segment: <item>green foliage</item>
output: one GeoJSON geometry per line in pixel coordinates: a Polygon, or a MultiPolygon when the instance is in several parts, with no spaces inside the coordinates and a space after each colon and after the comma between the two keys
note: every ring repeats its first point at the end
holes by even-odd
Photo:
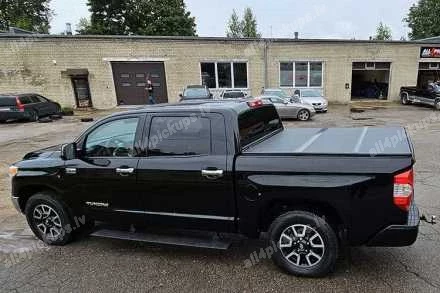
{"type": "Polygon", "coordinates": [[[235,9],[234,9],[232,14],[228,22],[228,28],[226,32],[227,37],[230,38],[239,38],[243,37],[243,30],[242,25],[236,12],[235,9]]]}
{"type": "Polygon", "coordinates": [[[228,38],[260,38],[261,34],[257,30],[257,22],[256,18],[253,13],[251,8],[247,7],[244,11],[244,15],[242,20],[240,22],[238,15],[234,9],[233,12],[228,22],[226,34],[228,38]]]}
{"type": "Polygon", "coordinates": [[[386,25],[385,25],[381,22],[380,21],[378,28],[377,26],[376,34],[374,38],[376,40],[392,40],[392,32],[390,27],[386,25]]]}
{"type": "Polygon", "coordinates": [[[77,27],[76,32],[79,34],[87,34],[87,33],[91,26],[90,20],[88,18],[82,17],[79,21],[77,25],[75,26],[77,27]]]}
{"type": "Polygon", "coordinates": [[[50,24],[49,24],[53,13],[49,6],[50,0],[0,0],[0,30],[8,30],[10,26],[17,27],[26,30],[42,33],[49,33],[50,24]]]}
{"type": "Polygon", "coordinates": [[[89,11],[91,12],[90,21],[82,19],[78,25],[77,32],[81,34],[114,35],[154,35],[177,36],[194,36],[196,32],[195,18],[187,11],[183,0],[128,0],[124,1],[116,0],[111,1],[105,0],[88,0],[89,11]]]}
{"type": "Polygon", "coordinates": [[[257,21],[255,16],[254,16],[251,8],[247,7],[244,12],[244,16],[243,18],[242,25],[243,37],[252,38],[260,38],[261,34],[257,32],[257,21]]]}
{"type": "Polygon", "coordinates": [[[438,36],[440,35],[440,19],[439,15],[440,7],[440,1],[436,0],[419,0],[418,3],[413,5],[410,9],[408,15],[404,20],[407,24],[411,31],[408,36],[411,40],[415,40],[438,36]]]}

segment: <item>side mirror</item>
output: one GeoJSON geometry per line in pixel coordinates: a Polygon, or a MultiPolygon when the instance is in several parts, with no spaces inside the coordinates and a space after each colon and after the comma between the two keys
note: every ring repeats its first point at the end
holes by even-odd
{"type": "Polygon", "coordinates": [[[213,95],[211,92],[209,95],[212,99],[213,95]]]}
{"type": "Polygon", "coordinates": [[[179,93],[179,97],[183,98],[183,94],[181,93],[179,93]]]}
{"type": "Polygon", "coordinates": [[[76,143],[71,143],[67,144],[63,144],[61,147],[61,158],[64,160],[71,160],[76,158],[77,156],[77,147],[76,143]]]}

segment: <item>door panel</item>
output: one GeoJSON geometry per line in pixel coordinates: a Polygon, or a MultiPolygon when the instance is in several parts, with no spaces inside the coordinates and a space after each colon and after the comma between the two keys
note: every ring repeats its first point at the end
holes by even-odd
{"type": "Polygon", "coordinates": [[[212,113],[205,117],[198,117],[196,122],[194,115],[191,123],[166,138],[162,138],[162,142],[156,143],[156,135],[164,130],[163,126],[173,125],[179,121],[187,121],[188,117],[167,114],[166,116],[155,115],[148,119],[151,123],[149,139],[146,143],[149,149],[148,156],[140,159],[138,170],[138,183],[141,196],[141,208],[139,212],[144,213],[148,222],[158,225],[164,225],[174,228],[205,229],[215,229],[223,231],[232,231],[234,224],[235,206],[231,172],[226,167],[226,141],[224,120],[221,115],[212,113]],[[208,148],[206,152],[206,141],[208,148]]]}
{"type": "MultiPolygon", "coordinates": [[[[131,210],[137,208],[139,195],[136,183],[139,150],[138,143],[142,137],[142,129],[144,122],[144,115],[131,115],[123,117],[114,117],[103,121],[83,136],[78,143],[80,150],[78,159],[66,162],[65,180],[68,192],[68,198],[75,202],[80,203],[80,207],[90,213],[97,219],[107,221],[118,221],[123,219],[114,215],[115,210],[131,210]]],[[[132,215],[124,213],[120,215],[129,217],[132,215]]]]}

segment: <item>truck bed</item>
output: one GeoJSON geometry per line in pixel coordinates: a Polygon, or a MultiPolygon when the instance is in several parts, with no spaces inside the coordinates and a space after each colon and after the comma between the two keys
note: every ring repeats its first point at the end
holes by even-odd
{"type": "Polygon", "coordinates": [[[367,156],[375,155],[378,156],[412,156],[412,149],[410,141],[404,128],[400,127],[377,128],[373,127],[365,127],[361,128],[289,128],[265,140],[246,149],[243,154],[264,154],[327,155],[344,155],[367,156]]]}

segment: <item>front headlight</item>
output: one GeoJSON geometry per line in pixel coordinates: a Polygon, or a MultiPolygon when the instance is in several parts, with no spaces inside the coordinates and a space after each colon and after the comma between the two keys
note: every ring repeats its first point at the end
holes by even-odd
{"type": "Polygon", "coordinates": [[[8,172],[10,177],[14,177],[18,172],[18,167],[14,166],[10,166],[9,169],[9,171],[8,172]]]}

